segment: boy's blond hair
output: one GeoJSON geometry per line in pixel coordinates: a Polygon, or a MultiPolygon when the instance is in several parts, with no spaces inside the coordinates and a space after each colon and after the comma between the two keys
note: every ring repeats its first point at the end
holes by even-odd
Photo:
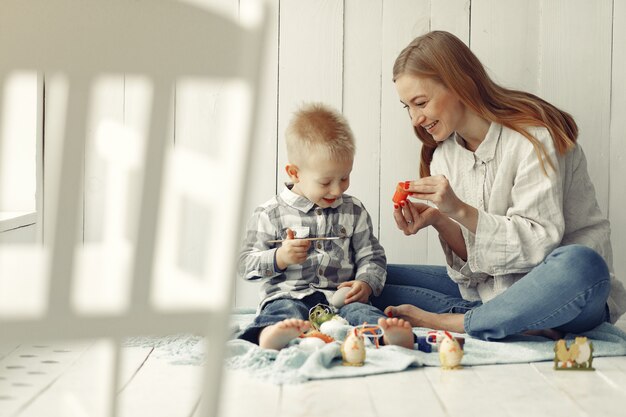
{"type": "Polygon", "coordinates": [[[340,113],[328,106],[321,103],[309,103],[303,105],[294,114],[286,130],[286,137],[287,155],[290,162],[295,164],[302,163],[305,157],[312,151],[321,151],[326,152],[329,159],[336,160],[353,160],[356,148],[353,133],[347,121],[340,113]]]}

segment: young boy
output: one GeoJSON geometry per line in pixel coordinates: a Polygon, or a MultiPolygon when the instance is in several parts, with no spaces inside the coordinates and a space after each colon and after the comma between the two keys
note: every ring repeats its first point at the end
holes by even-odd
{"type": "Polygon", "coordinates": [[[377,323],[385,330],[384,343],[413,348],[413,336],[409,322],[396,318],[386,319],[382,311],[367,303],[371,294],[379,295],[384,285],[386,274],[386,258],[382,247],[374,235],[370,217],[360,201],[343,193],[348,189],[355,151],[353,134],[345,118],[334,110],[321,104],[307,104],[295,113],[286,131],[287,159],[286,171],[290,180],[280,194],[257,208],[248,223],[245,240],[239,261],[239,273],[245,280],[262,281],[261,300],[256,319],[239,337],[270,349],[281,349],[310,327],[308,320],[309,310],[318,303],[329,304],[332,296],[338,288],[351,287],[339,312],[352,326],[364,323],[377,323]],[[306,240],[302,238],[339,238],[334,240],[306,240]],[[283,242],[272,243],[275,239],[283,242]]]}

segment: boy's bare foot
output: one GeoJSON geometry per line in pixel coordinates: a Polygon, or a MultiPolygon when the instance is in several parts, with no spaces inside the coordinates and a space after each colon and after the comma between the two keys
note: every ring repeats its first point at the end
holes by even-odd
{"type": "Polygon", "coordinates": [[[455,313],[443,313],[441,314],[429,312],[409,304],[403,304],[398,306],[389,306],[383,311],[387,316],[401,318],[408,322],[414,327],[422,327],[437,330],[446,330],[459,333],[465,333],[464,324],[464,315],[455,313]]]}
{"type": "Polygon", "coordinates": [[[266,327],[262,330],[259,336],[259,344],[260,348],[279,350],[285,347],[292,340],[299,336],[303,332],[307,331],[310,327],[310,323],[307,321],[299,319],[286,319],[282,321],[266,327]]]}
{"type": "Polygon", "coordinates": [[[411,324],[403,319],[395,318],[380,318],[378,321],[378,325],[384,330],[384,334],[383,338],[385,345],[397,345],[412,350],[414,347],[414,337],[411,324]]]}

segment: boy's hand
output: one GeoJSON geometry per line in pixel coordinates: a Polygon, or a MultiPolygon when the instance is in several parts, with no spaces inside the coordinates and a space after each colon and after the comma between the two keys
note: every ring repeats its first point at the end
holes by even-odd
{"type": "Polygon", "coordinates": [[[294,239],[294,234],[292,230],[288,228],[287,233],[287,240],[283,241],[281,247],[276,250],[276,264],[282,271],[290,265],[303,263],[308,258],[308,250],[312,242],[294,239]]]}
{"type": "Polygon", "coordinates": [[[351,289],[346,296],[344,304],[349,304],[355,302],[367,303],[372,292],[371,286],[363,281],[355,280],[341,283],[337,288],[347,287],[351,287],[351,289]]]}

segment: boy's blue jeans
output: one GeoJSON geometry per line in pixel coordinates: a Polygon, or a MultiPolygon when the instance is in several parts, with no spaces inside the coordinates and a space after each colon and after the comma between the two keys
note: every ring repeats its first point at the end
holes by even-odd
{"type": "MultiPolygon", "coordinates": [[[[254,320],[238,337],[256,344],[258,344],[259,335],[263,328],[289,318],[309,320],[309,310],[319,303],[328,304],[326,297],[320,292],[316,292],[300,300],[288,299],[277,299],[266,304],[254,320]]],[[[384,313],[377,308],[369,304],[359,303],[355,302],[344,306],[339,309],[338,314],[349,322],[349,324],[354,326],[362,324],[366,322],[369,324],[377,324],[379,318],[384,317],[384,313]]]]}
{"type": "Polygon", "coordinates": [[[388,265],[387,281],[382,294],[373,300],[373,304],[381,309],[390,305],[411,304],[429,312],[442,313],[464,313],[464,329],[470,336],[486,340],[500,339],[529,330],[554,329],[567,333],[579,333],[587,331],[610,319],[606,303],[610,289],[610,278],[607,266],[602,257],[590,248],[580,245],[570,245],[557,248],[541,263],[500,295],[487,302],[463,300],[457,284],[450,279],[444,266],[398,265],[388,265]]]}

